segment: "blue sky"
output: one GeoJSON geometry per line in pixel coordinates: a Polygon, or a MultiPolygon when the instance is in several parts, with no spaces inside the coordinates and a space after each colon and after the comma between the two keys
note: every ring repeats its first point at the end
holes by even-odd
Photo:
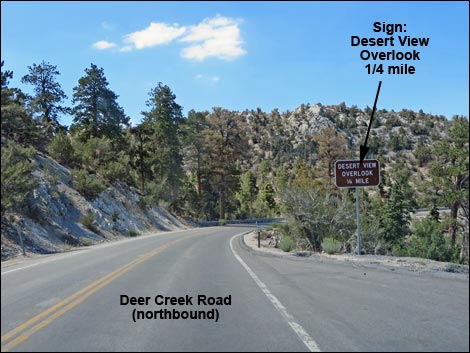
{"type": "MultiPolygon", "coordinates": [[[[103,68],[111,89],[119,96],[119,103],[135,123],[140,121],[150,89],[162,81],[171,88],[185,113],[190,109],[205,110],[218,106],[234,110],[255,109],[259,107],[268,112],[272,109],[293,110],[303,103],[339,104],[343,101],[349,106],[354,104],[361,108],[372,107],[379,80],[383,81],[377,107],[399,111],[404,108],[452,117],[454,113],[469,116],[469,2],[219,2],[21,2],[1,1],[1,59],[5,61],[4,68],[15,72],[11,85],[30,93],[32,89],[19,81],[28,72],[27,67],[43,60],[57,66],[61,74],[58,79],[70,99],[72,90],[92,62],[103,68]],[[368,63],[359,58],[360,48],[349,45],[353,34],[363,37],[388,37],[385,33],[373,33],[373,24],[377,21],[391,23],[406,23],[407,35],[430,38],[429,47],[415,48],[421,52],[415,75],[368,75],[364,66],[368,63]]],[[[62,123],[69,125],[72,117],[63,117],[62,123]]],[[[368,47],[361,49],[380,50],[385,48],[368,47]]],[[[402,50],[399,46],[384,50],[402,50]]]]}

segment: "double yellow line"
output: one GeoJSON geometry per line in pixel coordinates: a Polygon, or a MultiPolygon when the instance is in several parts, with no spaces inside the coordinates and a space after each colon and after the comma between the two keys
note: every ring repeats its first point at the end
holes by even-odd
{"type": "Polygon", "coordinates": [[[143,255],[137,259],[123,266],[103,277],[95,281],[49,308],[5,334],[1,336],[1,351],[4,352],[8,351],[26,340],[32,335],[52,322],[56,319],[82,302],[87,298],[102,288],[140,264],[170,247],[176,243],[195,236],[190,235],[172,241],[149,252],[143,255]]]}

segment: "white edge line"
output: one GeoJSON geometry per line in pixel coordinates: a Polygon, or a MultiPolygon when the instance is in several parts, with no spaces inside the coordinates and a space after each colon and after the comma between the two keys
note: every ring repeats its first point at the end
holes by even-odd
{"type": "Polygon", "coordinates": [[[0,273],[2,274],[0,275],[2,275],[13,272],[24,269],[36,266],[42,263],[41,261],[41,263],[37,263],[26,266],[19,268],[14,269],[5,271],[0,273]]]}
{"type": "Polygon", "coordinates": [[[301,325],[296,322],[294,318],[287,310],[281,302],[271,292],[268,288],[258,277],[251,269],[241,258],[235,251],[233,247],[233,239],[241,235],[237,234],[230,239],[230,247],[232,252],[235,257],[245,269],[274,306],[287,322],[291,328],[305,345],[309,351],[314,352],[321,352],[321,351],[318,345],[313,339],[305,330],[301,325]]]}
{"type": "MultiPolygon", "coordinates": [[[[179,232],[184,232],[202,228],[191,228],[187,229],[184,229],[168,231],[163,231],[150,234],[146,235],[142,237],[131,238],[127,238],[121,239],[107,243],[101,244],[95,244],[94,246],[86,248],[87,251],[91,251],[112,246],[121,245],[124,243],[136,241],[150,238],[155,237],[160,235],[164,235],[179,232]]],[[[73,252],[69,252],[49,254],[53,257],[44,259],[37,258],[38,262],[28,265],[21,267],[8,270],[1,272],[1,276],[10,273],[25,269],[39,265],[48,263],[83,253],[84,248],[82,249],[78,249],[73,252]]],[[[203,227],[206,228],[214,228],[212,227],[203,227]]]]}

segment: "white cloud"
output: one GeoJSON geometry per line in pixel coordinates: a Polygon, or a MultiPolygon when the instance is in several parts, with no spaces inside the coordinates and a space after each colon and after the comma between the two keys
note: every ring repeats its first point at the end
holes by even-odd
{"type": "Polygon", "coordinates": [[[247,53],[241,46],[243,42],[240,35],[239,25],[240,21],[218,15],[213,18],[208,18],[204,20],[199,24],[195,26],[191,26],[189,30],[189,34],[182,38],[180,42],[189,42],[198,43],[182,49],[181,56],[187,59],[193,59],[201,61],[209,57],[214,57],[225,60],[232,60],[247,53]]]}
{"type": "Polygon", "coordinates": [[[116,25],[106,21],[104,21],[101,23],[101,27],[105,30],[106,30],[110,31],[115,29],[116,27],[116,25]]]}
{"type": "Polygon", "coordinates": [[[214,76],[209,76],[201,74],[198,74],[194,76],[194,79],[201,82],[205,84],[211,84],[209,85],[216,84],[219,80],[220,82],[220,77],[216,75],[214,76]]]}
{"type": "Polygon", "coordinates": [[[132,50],[132,46],[130,45],[126,45],[128,46],[124,46],[119,49],[120,52],[127,52],[132,50]]]}
{"type": "MultiPolygon", "coordinates": [[[[123,43],[114,51],[124,52],[128,52],[134,49],[141,49],[161,45],[168,44],[177,39],[182,43],[187,43],[181,52],[181,56],[186,59],[192,59],[198,61],[202,61],[209,57],[213,57],[224,60],[233,60],[245,54],[246,50],[242,48],[243,43],[239,27],[241,20],[225,17],[218,15],[212,18],[207,18],[198,24],[189,26],[180,26],[178,23],[168,24],[161,22],[151,22],[147,28],[127,34],[122,37],[123,43]]],[[[102,40],[93,44],[93,47],[100,50],[104,50],[117,47],[116,43],[102,40]]],[[[115,25],[104,20],[101,24],[103,29],[110,30],[115,28],[115,25]]],[[[215,75],[214,77],[205,79],[216,82],[220,79],[215,75]]],[[[197,79],[204,78],[202,76],[197,79]]]]}
{"type": "Polygon", "coordinates": [[[112,42],[104,41],[99,41],[95,43],[94,42],[93,46],[95,49],[104,50],[112,48],[116,46],[116,44],[112,42]]]}
{"type": "Polygon", "coordinates": [[[149,27],[141,31],[137,31],[124,36],[124,42],[133,44],[136,49],[142,49],[146,47],[151,47],[153,46],[167,44],[184,34],[186,30],[186,27],[181,27],[176,23],[172,25],[168,25],[164,23],[158,23],[152,22],[149,27]]]}
{"type": "Polygon", "coordinates": [[[131,117],[130,116],[129,121],[130,127],[134,127],[138,125],[138,123],[131,117]]]}

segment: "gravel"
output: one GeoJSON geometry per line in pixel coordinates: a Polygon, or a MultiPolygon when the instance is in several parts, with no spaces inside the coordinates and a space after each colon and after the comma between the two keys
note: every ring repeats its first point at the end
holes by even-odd
{"type": "Polygon", "coordinates": [[[268,240],[261,240],[260,249],[258,246],[257,234],[253,232],[244,235],[244,242],[252,251],[279,256],[295,257],[300,259],[305,258],[312,258],[323,261],[335,261],[348,262],[367,267],[381,268],[394,271],[401,270],[418,273],[430,273],[439,276],[448,274],[469,279],[469,266],[452,263],[444,262],[421,258],[407,257],[399,257],[380,255],[363,255],[359,256],[354,254],[337,254],[331,255],[324,253],[315,253],[308,251],[292,251],[288,253],[284,252],[280,249],[274,248],[268,246],[268,240]]]}

